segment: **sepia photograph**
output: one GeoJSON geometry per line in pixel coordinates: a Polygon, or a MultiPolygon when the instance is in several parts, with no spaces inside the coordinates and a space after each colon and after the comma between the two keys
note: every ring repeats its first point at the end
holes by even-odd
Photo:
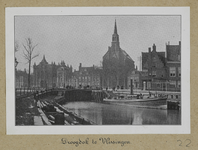
{"type": "Polygon", "coordinates": [[[90,15],[84,14],[63,14],[59,15],[45,14],[38,15],[37,13],[29,15],[28,13],[23,15],[13,15],[13,57],[13,82],[14,88],[13,92],[14,98],[12,101],[14,107],[13,114],[13,122],[15,127],[28,126],[26,127],[37,126],[63,127],[72,126],[77,128],[86,127],[114,126],[116,127],[123,126],[128,128],[148,126],[157,127],[179,127],[183,125],[182,120],[185,105],[187,110],[190,103],[190,97],[182,90],[185,85],[182,72],[188,72],[181,64],[191,60],[184,60],[186,54],[183,53],[183,46],[187,43],[183,37],[185,29],[182,23],[182,14],[175,13],[171,14],[170,13],[142,14],[134,13],[94,14],[90,15]],[[184,100],[184,93],[189,99],[184,100]]]}

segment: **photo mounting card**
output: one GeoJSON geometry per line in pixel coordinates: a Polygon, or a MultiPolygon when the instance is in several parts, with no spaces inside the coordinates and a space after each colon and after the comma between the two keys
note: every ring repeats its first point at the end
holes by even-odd
{"type": "Polygon", "coordinates": [[[34,8],[20,7],[18,8],[6,8],[6,112],[7,134],[190,134],[190,7],[184,7],[82,7],[34,8]]]}

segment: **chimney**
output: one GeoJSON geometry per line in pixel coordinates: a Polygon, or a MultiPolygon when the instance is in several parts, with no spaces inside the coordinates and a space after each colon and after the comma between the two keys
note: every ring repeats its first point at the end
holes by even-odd
{"type": "Polygon", "coordinates": [[[179,46],[181,46],[181,41],[179,41],[179,46]]]}
{"type": "Polygon", "coordinates": [[[79,72],[81,70],[82,64],[81,62],[79,66],[79,72]]]}
{"type": "Polygon", "coordinates": [[[151,51],[151,47],[148,48],[149,54],[151,51]]]}
{"type": "Polygon", "coordinates": [[[156,46],[157,45],[153,44],[153,51],[156,51],[156,46]]]}

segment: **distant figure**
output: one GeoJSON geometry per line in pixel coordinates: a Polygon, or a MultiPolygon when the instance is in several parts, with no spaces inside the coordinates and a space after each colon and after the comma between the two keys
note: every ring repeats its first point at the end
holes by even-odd
{"type": "Polygon", "coordinates": [[[149,90],[149,97],[151,97],[151,92],[149,90]]]}
{"type": "Polygon", "coordinates": [[[141,92],[140,95],[140,99],[143,99],[143,96],[141,92]]]}

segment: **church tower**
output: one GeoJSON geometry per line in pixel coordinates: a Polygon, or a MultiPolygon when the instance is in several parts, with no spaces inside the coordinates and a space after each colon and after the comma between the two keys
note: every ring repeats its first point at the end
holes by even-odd
{"type": "Polygon", "coordinates": [[[115,87],[119,86],[125,88],[127,88],[127,78],[128,74],[130,71],[135,69],[134,66],[134,62],[131,57],[127,54],[125,50],[121,49],[119,40],[119,36],[117,30],[117,26],[116,21],[115,19],[114,31],[112,36],[112,40],[111,45],[112,46],[108,47],[108,51],[106,53],[103,57],[103,87],[115,88],[115,87]]]}
{"type": "Polygon", "coordinates": [[[119,50],[120,46],[119,48],[119,36],[117,32],[117,30],[116,19],[115,21],[114,32],[112,36],[112,42],[111,47],[116,50],[119,50]]]}

